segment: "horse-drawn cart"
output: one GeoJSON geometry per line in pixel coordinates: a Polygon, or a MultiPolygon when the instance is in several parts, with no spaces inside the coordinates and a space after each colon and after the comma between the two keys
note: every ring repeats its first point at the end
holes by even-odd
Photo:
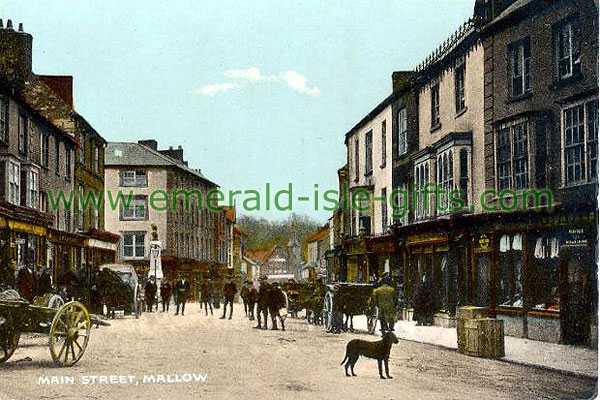
{"type": "Polygon", "coordinates": [[[338,332],[348,330],[353,330],[353,316],[358,315],[365,315],[367,318],[367,326],[369,333],[374,333],[377,321],[377,310],[372,301],[372,295],[374,286],[370,284],[346,283],[335,283],[327,285],[327,291],[324,297],[323,313],[324,327],[327,332],[338,332]]]}
{"type": "Polygon", "coordinates": [[[109,325],[90,315],[84,305],[76,301],[72,301],[65,304],[57,301],[47,305],[39,305],[31,304],[26,300],[21,298],[15,290],[9,290],[0,293],[0,363],[7,361],[17,348],[21,332],[48,334],[48,344],[51,356],[55,363],[61,366],[72,366],[82,357],[87,346],[92,324],[103,325],[109,325]]]}

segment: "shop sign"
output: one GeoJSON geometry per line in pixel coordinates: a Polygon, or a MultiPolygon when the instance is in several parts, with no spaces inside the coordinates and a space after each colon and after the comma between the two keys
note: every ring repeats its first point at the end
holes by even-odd
{"type": "Polygon", "coordinates": [[[571,247],[587,247],[588,243],[586,236],[583,229],[568,229],[564,245],[571,247]]]}
{"type": "Polygon", "coordinates": [[[480,249],[489,249],[490,244],[490,240],[488,236],[485,234],[481,234],[478,241],[480,249]]]}

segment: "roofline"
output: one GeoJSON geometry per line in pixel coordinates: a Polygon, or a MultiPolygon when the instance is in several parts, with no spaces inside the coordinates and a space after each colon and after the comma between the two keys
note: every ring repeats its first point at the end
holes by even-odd
{"type": "MultiPolygon", "coordinates": [[[[164,167],[175,167],[198,178],[219,188],[222,187],[221,186],[212,181],[196,172],[192,169],[182,164],[177,163],[172,158],[165,155],[146,146],[140,144],[136,142],[108,142],[107,145],[114,144],[130,144],[143,147],[143,149],[152,153],[169,162],[170,165],[164,167]]],[[[105,169],[108,167],[115,167],[120,166],[125,167],[129,167],[132,165],[116,164],[108,164],[104,163],[105,169]]],[[[137,164],[140,166],[153,166],[155,165],[137,164]]]]}

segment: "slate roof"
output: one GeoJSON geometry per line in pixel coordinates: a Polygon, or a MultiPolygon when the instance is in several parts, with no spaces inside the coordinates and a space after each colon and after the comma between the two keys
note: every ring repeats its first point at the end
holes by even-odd
{"type": "Polygon", "coordinates": [[[139,167],[146,166],[173,167],[195,176],[217,187],[220,186],[211,181],[198,171],[188,167],[174,159],[158,152],[146,146],[137,143],[127,142],[108,142],[105,151],[105,168],[120,166],[135,166],[139,167]]]}

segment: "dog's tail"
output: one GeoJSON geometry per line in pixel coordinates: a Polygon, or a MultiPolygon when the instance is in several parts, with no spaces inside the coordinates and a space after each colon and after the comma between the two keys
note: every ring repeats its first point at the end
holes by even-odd
{"type": "Polygon", "coordinates": [[[348,358],[348,354],[346,351],[345,357],[340,364],[341,365],[345,363],[348,359],[349,357],[348,358]]]}

